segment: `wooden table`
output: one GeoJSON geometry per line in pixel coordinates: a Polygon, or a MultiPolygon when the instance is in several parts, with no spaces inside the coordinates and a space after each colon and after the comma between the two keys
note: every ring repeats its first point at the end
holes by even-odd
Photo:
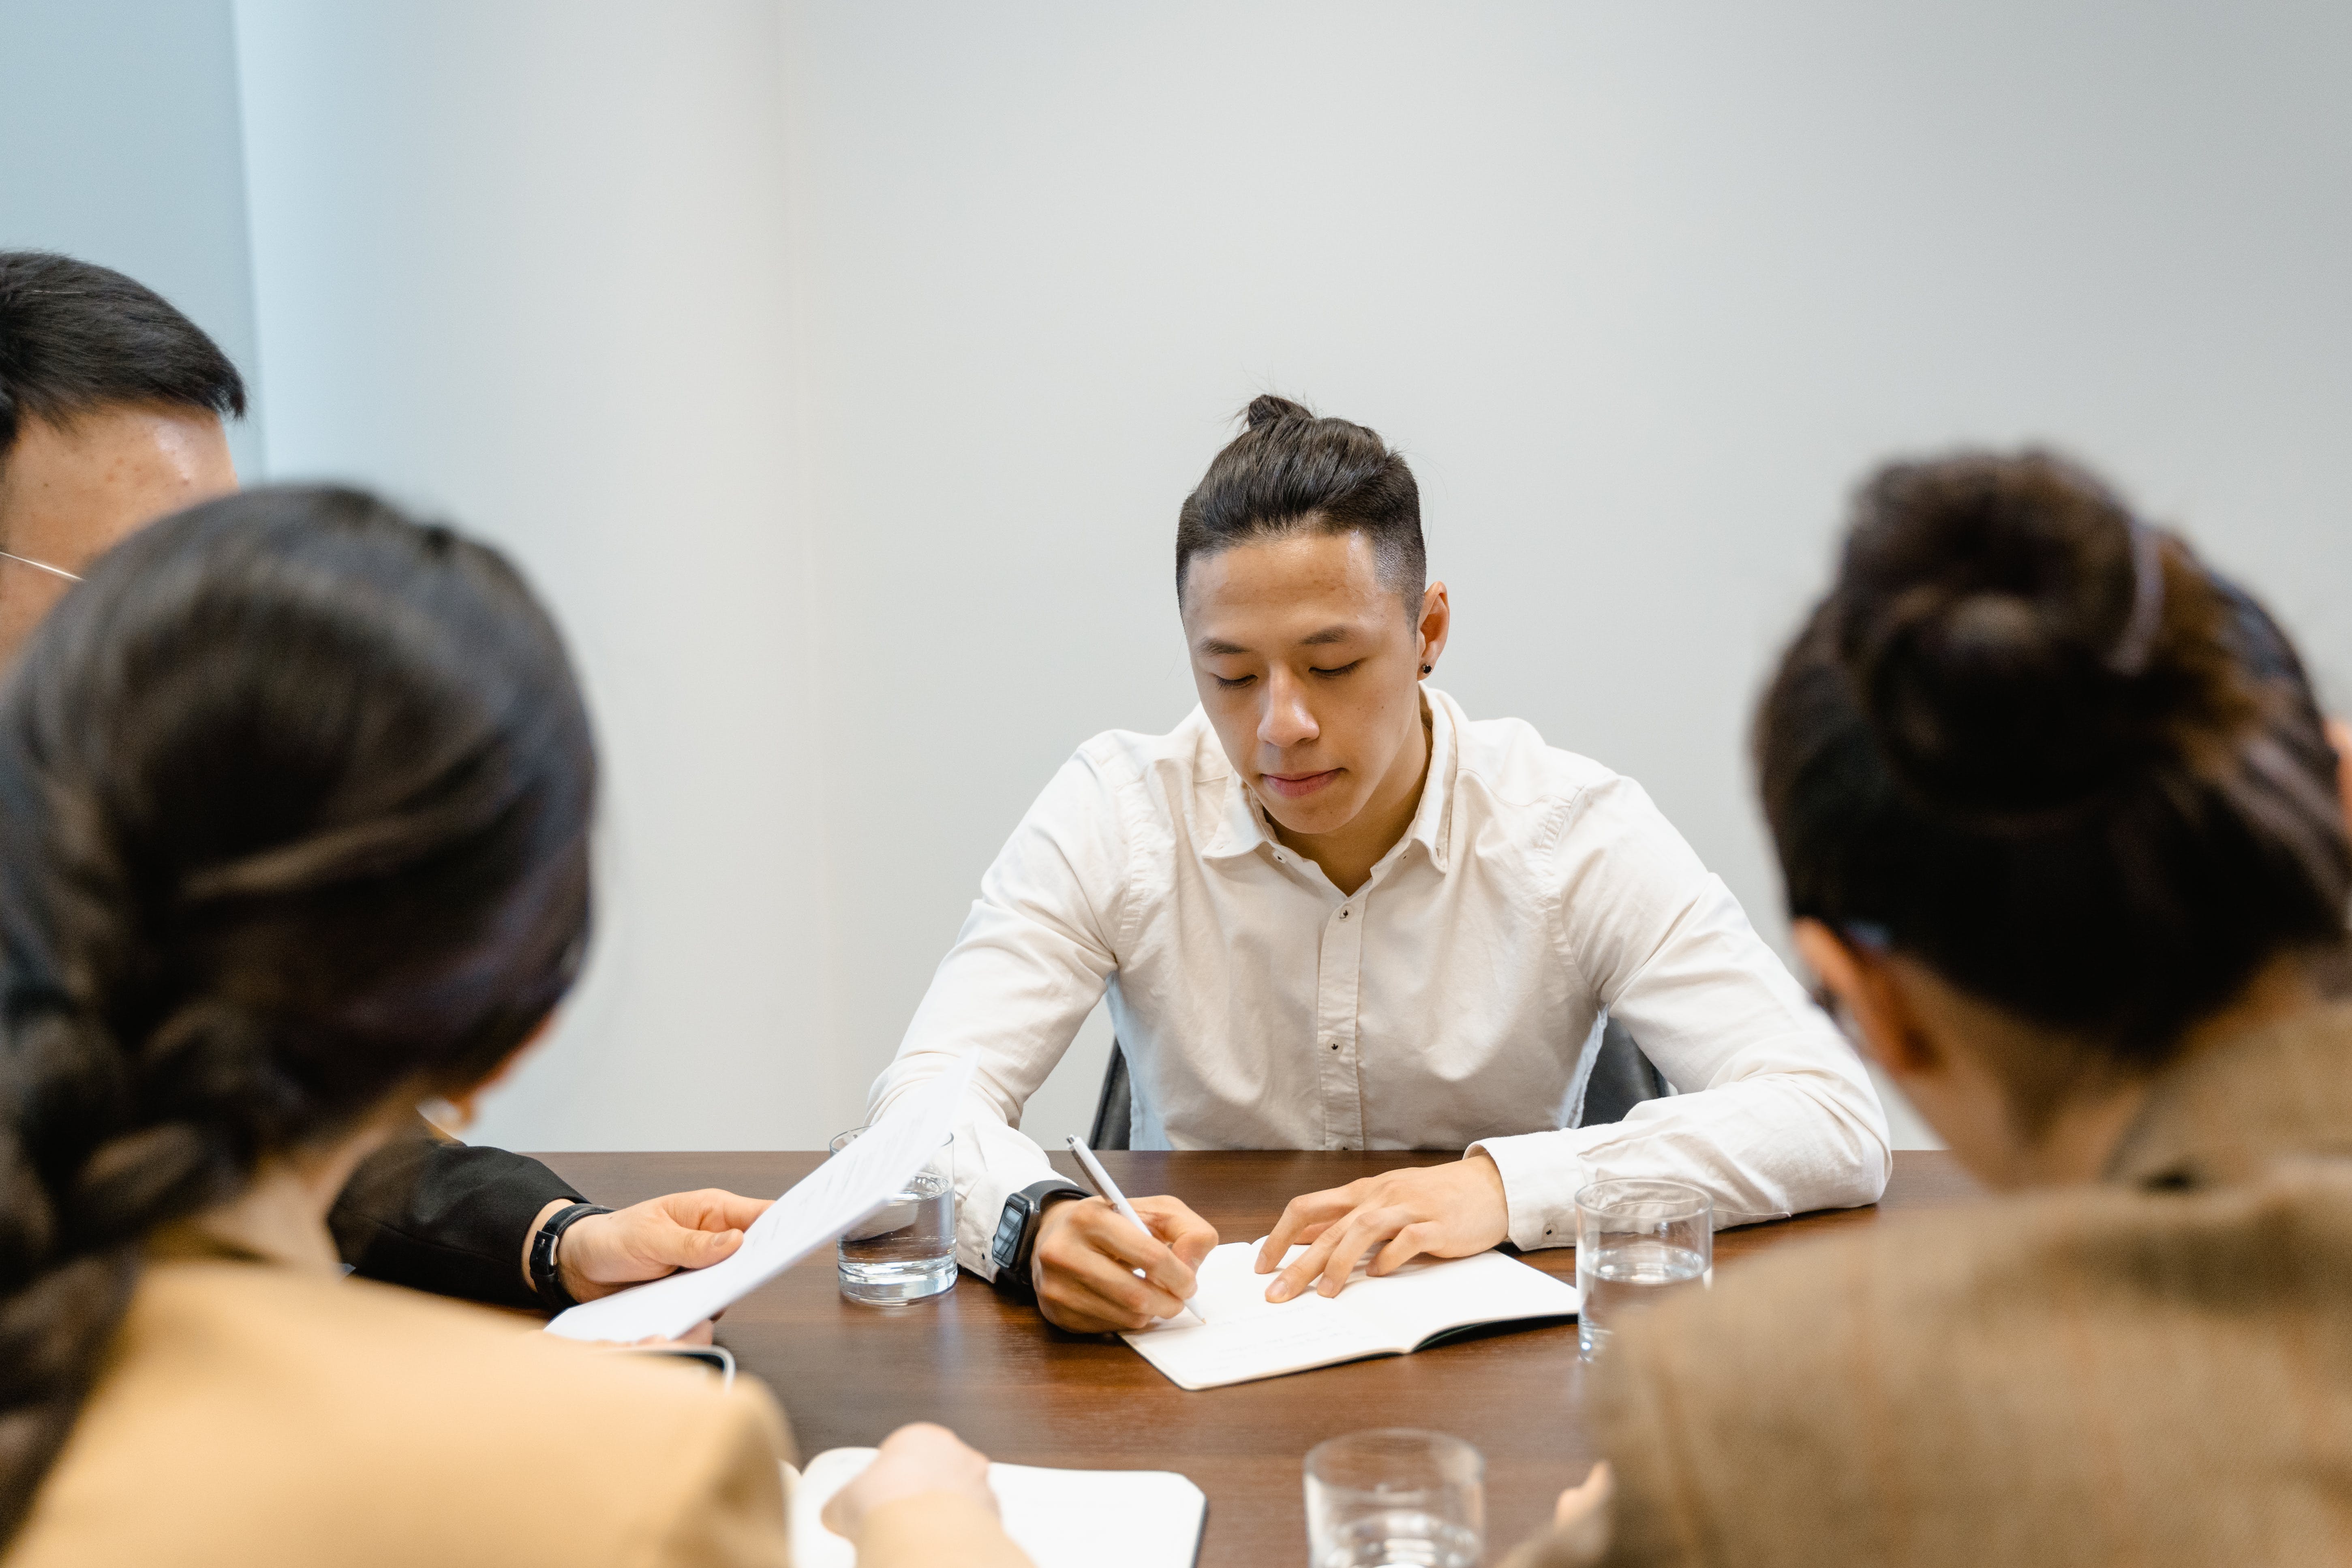
{"type": "MultiPolygon", "coordinates": [[[[786,1405],[803,1456],[842,1446],[869,1446],[908,1420],[940,1421],[994,1458],[1042,1467],[1168,1468],[1189,1475],[1210,1498],[1202,1565],[1300,1564],[1306,1553],[1301,1466],[1306,1451],[1328,1436],[1370,1426],[1402,1426],[1443,1429],[1473,1442],[1486,1456],[1490,1557],[1539,1526],[1559,1488],[1582,1475],[1593,1454],[1580,1415],[1584,1376],[1572,1324],[1484,1333],[1419,1352],[1195,1394],[1181,1392],[1118,1341],[1064,1335],[968,1274],[946,1295],[900,1309],[856,1307],[839,1297],[829,1248],[730,1309],[718,1332],[745,1370],[765,1379],[786,1405]]],[[[1408,1153],[1240,1152],[1105,1152],[1104,1163],[1127,1193],[1180,1194],[1232,1241],[1265,1235],[1289,1196],[1442,1156],[1408,1153]]],[[[783,1191],[824,1158],[802,1152],[553,1153],[541,1158],[598,1201],[614,1205],[710,1184],[761,1195],[783,1191]]],[[[1948,1154],[1902,1152],[1882,1205],[1720,1233],[1716,1240],[1718,1267],[1788,1241],[1875,1224],[1885,1212],[1964,1202],[1976,1189],[1948,1154]]],[[[1527,1254],[1537,1267],[1572,1279],[1572,1248],[1527,1254]]]]}

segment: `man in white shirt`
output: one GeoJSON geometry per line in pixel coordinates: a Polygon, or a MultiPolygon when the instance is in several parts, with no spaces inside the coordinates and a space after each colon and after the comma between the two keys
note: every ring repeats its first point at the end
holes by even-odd
{"type": "Polygon", "coordinates": [[[1076,1332],[1129,1329],[1176,1312],[1216,1234],[1175,1198],[1137,1199],[1155,1237],[1066,1189],[1018,1119],[1105,990],[1132,1080],[1135,1147],[1466,1150],[1461,1160],[1401,1171],[1292,1201],[1257,1260],[1271,1274],[1293,1242],[1312,1245],[1268,1286],[1272,1299],[1339,1290],[1360,1258],[1383,1273],[1413,1258],[1572,1243],[1575,1192],[1599,1176],[1664,1176],[1705,1188],[1723,1226],[1876,1200],[1890,1169],[1885,1118],[1860,1062],[1639,786],[1507,720],[1472,722],[1445,694],[1426,688],[1451,624],[1444,585],[1426,584],[1416,487],[1408,468],[1370,430],[1266,396],[1183,507],[1178,539],[1178,597],[1202,706],[1168,736],[1099,735],[1059,771],[1003,850],[873,1098],[875,1111],[969,1052],[979,1058],[958,1142],[959,1258],[1076,1332]],[[1676,1091],[1606,1127],[1574,1126],[1602,1024],[1617,1015],[1676,1091]]]}

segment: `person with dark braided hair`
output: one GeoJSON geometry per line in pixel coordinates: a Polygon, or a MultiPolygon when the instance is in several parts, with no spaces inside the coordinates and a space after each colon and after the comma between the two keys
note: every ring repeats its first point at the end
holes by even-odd
{"type": "MultiPolygon", "coordinates": [[[[247,391],[236,367],[209,337],[166,300],[125,275],[76,258],[38,251],[0,251],[0,662],[11,658],[69,584],[110,546],[158,517],[238,484],[222,421],[246,412],[247,391]]],[[[614,1212],[596,1206],[541,1163],[496,1148],[460,1144],[417,1120],[355,1172],[331,1218],[342,1258],[366,1277],[495,1304],[553,1310],[680,1268],[704,1266],[729,1255],[765,1203],[717,1189],[669,1194],[614,1212]]]]}
{"type": "MultiPolygon", "coordinates": [[[[0,694],[0,1542],[10,1568],[107,1563],[781,1564],[787,1560],[780,1416],[765,1391],[526,1332],[471,1308],[341,1275],[326,1215],[356,1164],[404,1125],[421,1097],[468,1095],[534,1041],[573,981],[589,931],[595,760],[584,708],[555,627],[498,553],[352,490],[286,489],[215,500],[151,526],[109,553],[43,623],[0,694]]],[[[1024,1563],[996,1523],[982,1458],[934,1427],[902,1431],[833,1514],[867,1563],[1024,1563]]]]}
{"type": "Polygon", "coordinates": [[[1856,1035],[1996,1199],[1745,1263],[1708,1294],[1664,1304],[1620,1334],[1598,1371],[1591,1408],[1607,1463],[1562,1498],[1559,1530],[1509,1559],[1509,1568],[1606,1564],[2300,1564],[2352,1561],[2352,1006],[2347,995],[2347,764],[2291,642],[2258,603],[2075,464],[2032,450],[1892,465],[1863,487],[1837,582],[1785,655],[1757,721],[1757,764],[1800,948],[1856,1035]]]}

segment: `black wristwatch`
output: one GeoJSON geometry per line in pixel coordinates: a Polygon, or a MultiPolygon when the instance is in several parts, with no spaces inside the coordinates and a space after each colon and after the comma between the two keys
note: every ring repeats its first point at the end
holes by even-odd
{"type": "Polygon", "coordinates": [[[590,1215],[613,1213],[609,1207],[576,1201],[551,1215],[532,1239],[530,1256],[530,1275],[534,1290],[545,1303],[559,1312],[579,1304],[563,1284],[557,1266],[558,1246],[561,1237],[571,1225],[590,1215]]]}
{"type": "Polygon", "coordinates": [[[1030,1268],[1040,1218],[1053,1201],[1064,1196],[1082,1198],[1089,1194],[1085,1188],[1055,1177],[1041,1181],[1011,1194],[1006,1201],[992,1241],[991,1255],[997,1269],[993,1283],[997,1289],[1024,1302],[1035,1300],[1030,1268]]]}

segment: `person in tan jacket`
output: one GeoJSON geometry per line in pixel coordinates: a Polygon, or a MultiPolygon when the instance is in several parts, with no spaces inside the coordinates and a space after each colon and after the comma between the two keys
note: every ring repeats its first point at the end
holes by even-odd
{"type": "MultiPolygon", "coordinates": [[[[582,700],[554,628],[515,573],[497,553],[348,490],[278,489],[213,500],[155,524],[109,553],[42,624],[0,698],[0,1554],[9,1568],[128,1564],[772,1565],[786,1563],[783,1419],[766,1393],[672,1364],[557,1342],[477,1309],[342,1276],[326,1215],[354,1166],[431,1094],[462,1100],[525,1049],[572,984],[587,935],[595,761],[582,700]]],[[[936,1427],[905,1428],[829,1513],[866,1564],[1024,1564],[996,1522],[982,1458],[936,1427]]]]}
{"type": "Polygon", "coordinates": [[[1510,1558],[1511,1568],[1589,1564],[2290,1564],[2352,1562],[2352,1005],[2343,1001],[2352,865],[2342,763],[2293,647],[2260,606],[2075,466],[2034,452],[1893,466],[1864,487],[1838,582],[1788,653],[1759,715],[1759,769],[1801,949],[1861,1041],[1997,1199],[1769,1255],[1626,1326],[1597,1367],[1591,1415],[1607,1462],[1561,1500],[1559,1529],[1510,1558]]]}

